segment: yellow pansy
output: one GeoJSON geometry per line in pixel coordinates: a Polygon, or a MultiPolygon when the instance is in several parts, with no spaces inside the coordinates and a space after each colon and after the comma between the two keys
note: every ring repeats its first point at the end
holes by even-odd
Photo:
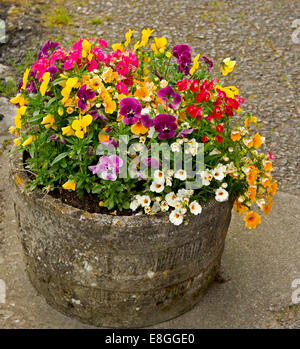
{"type": "Polygon", "coordinates": [[[121,43],[117,43],[112,45],[112,49],[115,51],[120,50],[122,52],[124,51],[124,47],[121,43]]]}
{"type": "Polygon", "coordinates": [[[41,123],[41,124],[45,126],[46,130],[47,129],[51,128],[55,130],[58,128],[55,126],[54,127],[55,120],[53,116],[48,114],[48,115],[44,117],[41,123]]]}
{"type": "Polygon", "coordinates": [[[71,190],[75,191],[76,187],[76,182],[73,180],[68,180],[67,182],[63,184],[62,188],[66,190],[71,190]]]}
{"type": "Polygon", "coordinates": [[[70,127],[72,126],[65,126],[67,127],[63,127],[62,130],[62,135],[71,136],[75,135],[75,134],[72,128],[70,127]]]}
{"type": "Polygon", "coordinates": [[[192,75],[196,72],[195,71],[199,68],[199,62],[200,54],[199,54],[194,58],[193,63],[193,65],[189,72],[191,76],[192,75]]]}
{"type": "Polygon", "coordinates": [[[78,82],[78,78],[76,77],[74,78],[70,78],[66,81],[65,86],[62,90],[61,93],[63,97],[62,101],[63,105],[69,98],[69,96],[71,92],[72,88],[74,88],[78,82]]]}
{"type": "Polygon", "coordinates": [[[167,39],[164,37],[159,38],[155,37],[154,38],[154,43],[151,44],[151,48],[155,54],[164,53],[166,45],[167,45],[167,39]]]}
{"type": "Polygon", "coordinates": [[[146,134],[148,130],[148,128],[144,127],[141,121],[139,120],[138,122],[131,126],[131,131],[136,135],[142,134],[146,134]]]}
{"type": "Polygon", "coordinates": [[[24,106],[20,108],[17,108],[16,112],[16,116],[14,117],[14,121],[16,129],[21,129],[22,124],[22,120],[21,119],[22,115],[24,115],[26,110],[26,106],[24,106]]]}
{"type": "Polygon", "coordinates": [[[172,53],[169,51],[168,50],[165,54],[167,58],[171,58],[172,57],[172,53]]]}
{"type": "Polygon", "coordinates": [[[24,106],[28,104],[28,100],[27,100],[20,94],[17,95],[17,96],[11,99],[10,100],[11,103],[14,104],[19,104],[21,108],[23,106],[24,106]]]}
{"type": "Polygon", "coordinates": [[[244,126],[247,128],[250,122],[251,123],[257,123],[257,118],[253,116],[249,116],[251,117],[247,117],[244,122],[244,126]]]}
{"type": "Polygon", "coordinates": [[[82,139],[87,131],[87,126],[91,124],[93,120],[92,116],[89,114],[86,115],[77,119],[72,122],[72,127],[75,131],[75,136],[82,139]]]}
{"type": "Polygon", "coordinates": [[[228,74],[228,73],[232,72],[236,63],[236,61],[232,61],[231,62],[230,57],[226,57],[228,58],[225,58],[221,64],[221,71],[224,76],[227,76],[228,74]]]}
{"type": "Polygon", "coordinates": [[[137,52],[136,51],[140,46],[140,41],[137,41],[134,45],[133,52],[137,52]]]}
{"type": "Polygon", "coordinates": [[[30,68],[27,68],[24,73],[23,76],[23,81],[21,89],[25,90],[26,88],[27,83],[30,70],[30,68]]]}
{"type": "Polygon", "coordinates": [[[15,138],[13,141],[15,145],[20,145],[21,143],[20,142],[20,138],[15,138]]]}
{"type": "Polygon", "coordinates": [[[104,104],[105,106],[105,113],[110,114],[111,114],[115,111],[117,106],[116,107],[116,102],[111,99],[107,99],[104,104]]]}
{"type": "Polygon", "coordinates": [[[104,81],[104,82],[109,83],[116,79],[117,75],[117,72],[114,72],[110,66],[109,68],[105,69],[102,75],[103,76],[101,76],[104,81]]]}
{"type": "Polygon", "coordinates": [[[130,44],[132,35],[134,31],[134,30],[129,29],[129,30],[125,35],[125,40],[126,40],[124,44],[125,48],[126,47],[130,44]]]}
{"type": "Polygon", "coordinates": [[[154,30],[152,30],[148,28],[149,29],[143,29],[142,32],[141,41],[140,45],[141,47],[145,47],[147,44],[149,40],[149,38],[154,30]]]}
{"type": "Polygon", "coordinates": [[[23,147],[24,145],[24,147],[30,144],[31,144],[31,143],[33,140],[33,136],[29,136],[22,144],[23,147]]]}
{"type": "Polygon", "coordinates": [[[47,73],[44,73],[42,77],[43,81],[40,87],[40,91],[42,96],[44,96],[48,87],[48,86],[50,79],[50,72],[45,72],[47,73]]]}
{"type": "Polygon", "coordinates": [[[84,58],[88,57],[88,59],[90,62],[92,58],[92,54],[90,53],[91,49],[91,45],[85,38],[82,42],[82,57],[84,58]]]}
{"type": "Polygon", "coordinates": [[[225,93],[228,98],[235,98],[236,95],[239,95],[239,91],[235,86],[231,86],[223,87],[219,85],[216,85],[215,87],[215,91],[217,91],[217,89],[225,93]]]}

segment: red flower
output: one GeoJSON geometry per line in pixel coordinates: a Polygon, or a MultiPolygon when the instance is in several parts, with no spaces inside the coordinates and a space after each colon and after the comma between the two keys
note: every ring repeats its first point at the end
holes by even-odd
{"type": "Polygon", "coordinates": [[[219,106],[223,103],[221,98],[219,96],[216,101],[214,103],[215,106],[219,106]]]}
{"type": "Polygon", "coordinates": [[[213,87],[213,80],[208,83],[207,80],[204,80],[202,84],[201,85],[200,89],[203,90],[208,90],[208,91],[212,89],[213,87]]]}
{"type": "Polygon", "coordinates": [[[233,109],[237,110],[239,107],[239,102],[237,100],[230,98],[226,98],[226,103],[230,105],[233,109]]]}
{"type": "Polygon", "coordinates": [[[188,87],[189,80],[185,79],[181,80],[176,83],[177,90],[180,91],[185,91],[189,88],[188,87]]]}
{"type": "Polygon", "coordinates": [[[223,110],[227,116],[233,116],[234,114],[233,115],[233,110],[231,106],[229,105],[225,105],[223,109],[223,110]]]}
{"type": "Polygon", "coordinates": [[[210,96],[209,92],[205,90],[201,90],[196,96],[196,103],[200,103],[201,101],[205,101],[205,102],[209,101],[210,97],[210,96]]]}
{"type": "Polygon", "coordinates": [[[191,91],[196,93],[199,89],[199,82],[196,80],[192,80],[191,82],[190,89],[191,91]]]}
{"type": "Polygon", "coordinates": [[[132,86],[133,84],[133,76],[130,74],[128,74],[126,78],[126,79],[123,80],[124,83],[128,86],[132,86]]]}
{"type": "Polygon", "coordinates": [[[214,118],[218,119],[222,117],[223,116],[222,113],[221,109],[217,106],[216,106],[213,111],[212,116],[214,118]]]}
{"type": "Polygon", "coordinates": [[[221,89],[217,89],[217,93],[218,97],[222,98],[226,98],[226,93],[225,92],[220,90],[221,89]]]}
{"type": "Polygon", "coordinates": [[[201,108],[200,106],[196,107],[195,106],[193,103],[191,106],[187,107],[186,112],[186,113],[191,115],[191,117],[196,117],[197,120],[201,120],[202,118],[202,113],[201,108]]]}
{"type": "Polygon", "coordinates": [[[223,126],[219,124],[219,125],[216,126],[216,131],[220,133],[224,132],[223,131],[223,126]]]}
{"type": "Polygon", "coordinates": [[[221,136],[217,135],[216,134],[215,141],[216,141],[220,143],[224,140],[223,139],[221,136]]]}
{"type": "Polygon", "coordinates": [[[203,136],[201,139],[202,142],[205,143],[210,140],[209,139],[207,136],[203,136]]]}

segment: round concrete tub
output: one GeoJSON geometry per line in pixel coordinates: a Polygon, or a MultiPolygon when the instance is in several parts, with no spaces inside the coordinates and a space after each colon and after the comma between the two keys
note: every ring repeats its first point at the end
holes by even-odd
{"type": "Polygon", "coordinates": [[[23,247],[26,267],[30,280],[39,293],[44,296],[47,302],[56,309],[68,315],[77,317],[83,322],[102,327],[143,327],[173,318],[191,309],[198,301],[219,270],[226,235],[231,217],[232,201],[217,203],[214,198],[202,205],[203,210],[200,216],[191,216],[187,225],[175,226],[168,221],[168,214],[121,216],[88,213],[65,204],[39,190],[31,191],[25,187],[30,180],[23,169],[22,155],[16,154],[11,157],[11,173],[10,178],[13,190],[14,204],[20,240],[23,247]]]}

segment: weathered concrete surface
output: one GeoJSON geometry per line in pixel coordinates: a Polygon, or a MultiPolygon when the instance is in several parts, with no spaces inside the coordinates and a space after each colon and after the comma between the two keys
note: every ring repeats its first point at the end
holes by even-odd
{"type": "MultiPolygon", "coordinates": [[[[291,284],[294,279],[300,279],[300,231],[299,227],[300,209],[300,197],[279,192],[275,198],[273,209],[268,217],[262,220],[262,224],[255,230],[246,230],[240,217],[234,214],[229,230],[222,262],[223,277],[229,281],[222,283],[214,282],[207,293],[196,307],[187,313],[175,319],[154,326],[154,328],[275,328],[288,327],[300,328],[300,306],[289,309],[293,290],[291,284]]],[[[0,157],[0,279],[6,282],[6,300],[4,304],[0,303],[0,328],[90,328],[78,321],[62,315],[46,304],[45,300],[37,294],[28,279],[22,257],[22,249],[16,235],[16,225],[11,197],[7,179],[8,173],[8,161],[3,153],[0,157]]],[[[5,134],[7,126],[2,119],[0,126],[2,140],[8,138],[5,134]]]]}

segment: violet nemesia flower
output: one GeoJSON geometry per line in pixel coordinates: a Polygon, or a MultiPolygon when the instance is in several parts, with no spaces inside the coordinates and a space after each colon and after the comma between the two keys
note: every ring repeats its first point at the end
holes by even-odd
{"type": "Polygon", "coordinates": [[[101,119],[102,121],[107,122],[109,119],[105,116],[101,114],[100,114],[98,110],[91,110],[86,114],[90,114],[93,118],[93,122],[94,121],[98,119],[101,119]]]}
{"type": "Polygon", "coordinates": [[[178,135],[178,137],[180,137],[184,138],[188,135],[192,133],[195,129],[196,128],[191,128],[189,129],[185,129],[181,131],[178,135]]]}
{"type": "Polygon", "coordinates": [[[125,117],[122,120],[125,125],[132,124],[134,124],[138,122],[141,116],[140,112],[141,114],[142,107],[138,100],[134,98],[131,97],[125,98],[120,101],[120,114],[125,117]]]}
{"type": "Polygon", "coordinates": [[[179,93],[176,93],[173,89],[173,88],[168,85],[166,87],[161,89],[157,92],[157,96],[162,99],[164,106],[165,106],[167,102],[172,102],[168,104],[168,108],[169,107],[173,109],[178,109],[179,105],[181,101],[181,97],[179,93]]]}
{"type": "Polygon", "coordinates": [[[211,70],[213,66],[213,62],[211,60],[204,56],[202,56],[202,58],[208,65],[208,71],[210,71],[211,70]]]}
{"type": "Polygon", "coordinates": [[[93,99],[94,98],[96,94],[95,93],[92,89],[87,89],[85,84],[81,86],[77,93],[77,95],[79,98],[78,104],[77,104],[80,109],[84,111],[86,108],[86,103],[89,99],[93,99]]]}
{"type": "Polygon", "coordinates": [[[157,115],[153,121],[154,121],[154,125],[155,131],[159,132],[158,137],[160,139],[167,139],[171,138],[175,136],[175,132],[174,132],[177,128],[178,127],[176,123],[176,117],[172,115],[162,114],[158,114],[160,115],[157,115]]]}
{"type": "Polygon", "coordinates": [[[88,166],[88,169],[92,171],[92,173],[102,177],[103,179],[108,180],[115,181],[117,178],[117,174],[121,173],[120,172],[119,168],[123,165],[123,162],[121,158],[115,155],[107,156],[104,155],[99,158],[99,161],[97,165],[92,166],[88,166]]]}
{"type": "Polygon", "coordinates": [[[50,49],[54,49],[61,44],[58,42],[52,42],[49,40],[47,41],[46,41],[42,47],[40,52],[39,52],[38,56],[39,60],[42,56],[48,56],[48,52],[50,49]]]}

